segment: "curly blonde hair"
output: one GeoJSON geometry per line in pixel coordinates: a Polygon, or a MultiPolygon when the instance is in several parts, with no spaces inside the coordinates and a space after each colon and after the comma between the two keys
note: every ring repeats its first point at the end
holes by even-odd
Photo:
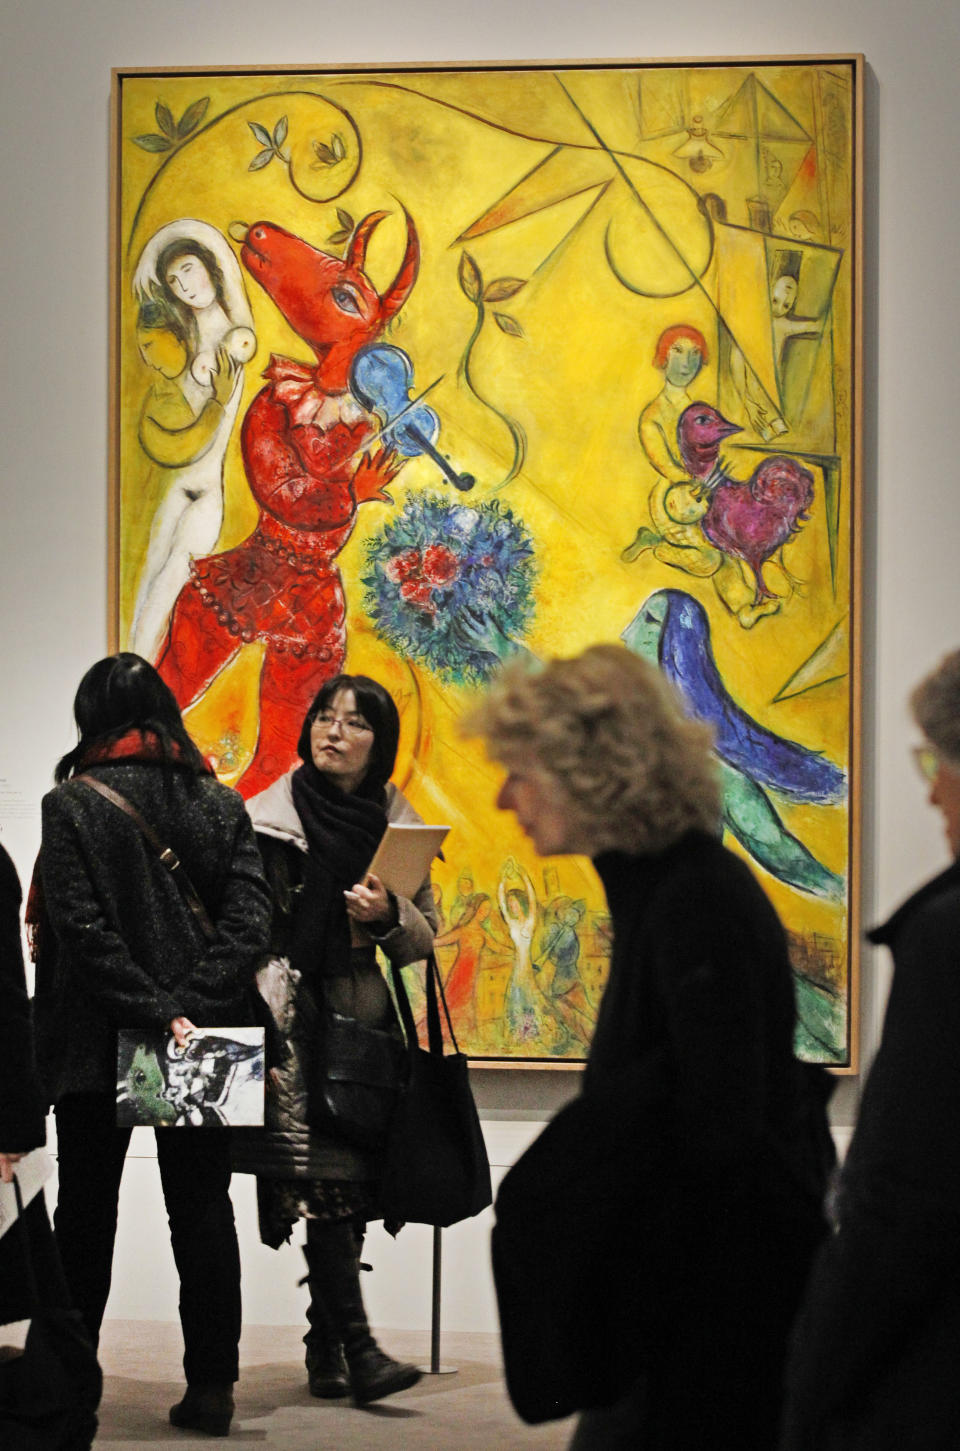
{"type": "Polygon", "coordinates": [[[710,728],[686,718],[675,692],[658,670],[620,644],[593,645],[578,657],[534,665],[516,660],[505,668],[480,704],[461,721],[462,733],[483,737],[489,754],[509,770],[533,761],[557,781],[568,800],[580,834],[591,843],[592,854],[611,848],[641,853],[665,848],[693,827],[715,833],[719,828],[721,794],[710,728]]]}
{"type": "Polygon", "coordinates": [[[910,703],[915,720],[936,750],[953,764],[960,765],[960,649],[947,655],[934,670],[920,682],[911,694],[910,703]]]}

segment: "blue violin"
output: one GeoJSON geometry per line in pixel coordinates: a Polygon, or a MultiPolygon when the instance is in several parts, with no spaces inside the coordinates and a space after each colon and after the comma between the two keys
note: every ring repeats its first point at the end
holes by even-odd
{"type": "Polygon", "coordinates": [[[386,344],[373,344],[360,349],[351,366],[349,384],[351,392],[362,407],[377,414],[381,421],[380,433],[385,445],[406,458],[427,455],[435,462],[449,482],[461,492],[474,488],[475,480],[471,474],[457,472],[435,447],[440,427],[439,415],[418,399],[411,400],[409,395],[414,383],[413,365],[408,355],[401,348],[386,344]]]}

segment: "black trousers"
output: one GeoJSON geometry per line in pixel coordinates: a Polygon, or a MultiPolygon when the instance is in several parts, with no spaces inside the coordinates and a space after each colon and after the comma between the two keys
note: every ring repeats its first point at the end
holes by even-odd
{"type": "MultiPolygon", "coordinates": [[[[229,1130],[165,1128],[155,1131],[158,1163],[180,1287],[179,1309],[184,1341],[184,1369],[188,1384],[231,1383],[238,1379],[238,1346],[241,1326],[240,1263],[232,1203],[229,1197],[230,1169],[229,1130]]],[[[116,1127],[116,1107],[112,1095],[80,1094],[63,1098],[56,1107],[58,1143],[59,1190],[54,1222],[58,1249],[72,1299],[82,1315],[96,1345],[110,1289],[120,1183],[131,1130],[116,1127]]]]}

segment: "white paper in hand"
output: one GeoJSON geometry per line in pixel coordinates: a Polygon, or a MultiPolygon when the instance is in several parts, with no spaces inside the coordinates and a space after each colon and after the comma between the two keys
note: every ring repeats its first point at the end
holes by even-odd
{"type": "MultiPolygon", "coordinates": [[[[14,1167],[24,1207],[33,1199],[53,1172],[53,1160],[44,1148],[38,1148],[25,1155],[14,1167]]],[[[14,1184],[0,1183],[0,1238],[18,1218],[14,1184]]]]}

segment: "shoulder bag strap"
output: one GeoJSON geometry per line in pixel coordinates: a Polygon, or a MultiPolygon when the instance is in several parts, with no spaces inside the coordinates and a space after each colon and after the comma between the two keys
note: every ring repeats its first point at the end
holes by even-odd
{"type": "Polygon", "coordinates": [[[127,815],[136,824],[162,864],[168,869],[207,941],[213,941],[216,937],[216,930],[185,869],[174,851],[163,843],[139,811],[122,795],[98,779],[88,774],[80,774],[71,779],[92,789],[127,815]]]}
{"type": "MultiPolygon", "coordinates": [[[[24,1219],[24,1207],[19,1180],[14,1173],[14,1190],[17,1213],[17,1229],[21,1238],[21,1265],[27,1296],[28,1306],[32,1312],[37,1313],[42,1309],[40,1294],[35,1269],[33,1251],[30,1235],[24,1219]]],[[[42,1186],[38,1193],[43,1193],[42,1186]]]]}
{"type": "MultiPolygon", "coordinates": [[[[425,981],[427,1005],[427,1020],[429,1051],[436,1056],[443,1056],[443,1034],[438,1001],[442,1001],[449,1037],[455,1053],[460,1051],[457,1043],[444,993],[442,981],[435,955],[431,952],[426,963],[425,981]]],[[[392,964],[392,972],[400,1015],[409,1044],[416,1045],[417,1039],[416,1028],[405,985],[403,981],[401,968],[392,964]]]]}

